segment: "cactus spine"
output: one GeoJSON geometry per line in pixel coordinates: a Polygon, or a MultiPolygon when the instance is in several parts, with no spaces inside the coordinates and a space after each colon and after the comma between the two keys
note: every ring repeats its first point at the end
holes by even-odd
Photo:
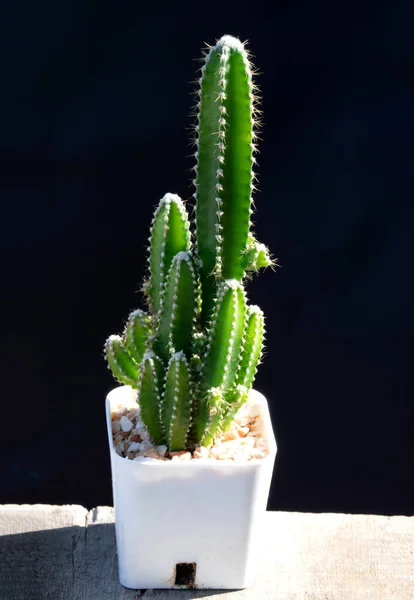
{"type": "Polygon", "coordinates": [[[197,148],[195,154],[195,249],[192,249],[189,217],[182,201],[176,194],[165,194],[155,211],[149,241],[149,276],[142,287],[148,300],[148,314],[139,309],[130,314],[123,337],[111,336],[105,346],[108,365],[119,382],[137,387],[142,417],[155,443],[167,443],[171,450],[182,450],[195,443],[210,444],[217,433],[226,429],[248,396],[261,358],[264,338],[264,313],[257,307],[248,305],[244,284],[250,273],[274,264],[266,247],[257,241],[250,230],[255,176],[253,172],[257,123],[257,101],[252,80],[252,69],[246,47],[236,38],[224,36],[207,52],[201,72],[196,110],[195,141],[197,148]]]}

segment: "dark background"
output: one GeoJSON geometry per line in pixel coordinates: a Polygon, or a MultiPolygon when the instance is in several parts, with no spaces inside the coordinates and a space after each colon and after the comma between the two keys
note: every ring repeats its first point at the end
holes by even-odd
{"type": "Polygon", "coordinates": [[[269,246],[282,264],[275,274],[269,270],[249,284],[250,301],[261,305],[267,318],[267,355],[255,385],[269,398],[279,449],[269,504],[270,509],[398,514],[414,514],[414,412],[410,354],[413,346],[413,279],[412,274],[414,91],[414,5],[410,2],[342,3],[256,0],[251,6],[184,2],[84,1],[37,3],[15,0],[2,3],[1,34],[1,133],[0,137],[2,290],[1,360],[2,364],[2,411],[0,443],[0,503],[79,503],[88,507],[112,503],[103,399],[114,384],[101,354],[105,337],[120,330],[131,309],[142,305],[138,287],[145,273],[145,250],[152,210],[167,190],[190,199],[190,93],[202,46],[227,33],[247,39],[261,75],[256,79],[263,93],[264,124],[259,162],[260,192],[256,194],[258,238],[269,246]]]}

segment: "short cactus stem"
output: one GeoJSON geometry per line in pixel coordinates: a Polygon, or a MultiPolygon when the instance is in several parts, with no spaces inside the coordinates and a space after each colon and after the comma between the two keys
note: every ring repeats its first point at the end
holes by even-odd
{"type": "Polygon", "coordinates": [[[214,387],[226,387],[232,384],[237,372],[242,345],[246,307],[245,293],[241,284],[234,280],[229,280],[224,282],[218,287],[217,300],[210,326],[209,335],[201,371],[201,384],[204,391],[214,387]]]}
{"type": "Polygon", "coordinates": [[[244,269],[248,272],[258,272],[260,269],[269,267],[273,268],[276,264],[276,260],[272,258],[268,249],[264,244],[260,243],[249,233],[249,241],[243,257],[243,263],[244,269]]]}
{"type": "Polygon", "coordinates": [[[148,288],[152,311],[156,313],[160,309],[166,277],[174,257],[179,251],[189,251],[191,246],[189,221],[186,209],[181,199],[177,195],[168,193],[161,200],[159,205],[154,214],[151,230],[149,253],[149,262],[151,277],[151,284],[148,288]]]}
{"type": "Polygon", "coordinates": [[[170,359],[165,380],[164,397],[162,408],[162,420],[166,438],[170,450],[175,451],[184,450],[187,445],[187,437],[190,429],[192,404],[191,399],[191,392],[189,368],[186,358],[183,352],[179,352],[174,354],[170,359]]]}
{"type": "Polygon", "coordinates": [[[105,344],[105,354],[108,365],[117,381],[123,384],[129,385],[136,389],[138,383],[139,369],[138,365],[131,356],[130,356],[125,348],[121,337],[117,335],[111,335],[107,340],[105,344]]]}
{"type": "Polygon", "coordinates": [[[225,410],[223,410],[223,414],[220,426],[220,431],[223,433],[227,431],[230,427],[237,413],[243,405],[248,400],[249,390],[245,386],[239,385],[235,389],[229,390],[226,396],[227,405],[225,410]]]}
{"type": "Polygon", "coordinates": [[[191,255],[187,252],[178,252],[174,257],[166,281],[158,321],[158,326],[155,338],[154,349],[166,364],[171,355],[182,350],[190,359],[193,340],[193,333],[197,311],[197,279],[191,255]]]}
{"type": "Polygon", "coordinates": [[[240,360],[240,364],[236,379],[236,383],[245,386],[248,390],[252,386],[257,369],[259,363],[262,355],[264,339],[264,314],[258,306],[252,305],[247,308],[245,331],[244,332],[244,345],[240,360]]]}
{"type": "Polygon", "coordinates": [[[123,340],[126,350],[133,359],[139,364],[142,359],[144,354],[147,349],[148,339],[150,335],[150,320],[148,315],[144,311],[137,309],[130,314],[124,332],[123,340]]]}
{"type": "Polygon", "coordinates": [[[212,388],[207,390],[204,405],[204,413],[200,416],[197,429],[197,435],[198,439],[201,439],[201,444],[207,447],[211,445],[216,434],[220,427],[223,416],[224,395],[221,388],[212,388]]]}
{"type": "Polygon", "coordinates": [[[158,445],[163,443],[165,438],[161,420],[160,408],[161,404],[161,386],[162,382],[159,379],[159,368],[156,366],[160,363],[160,359],[152,352],[146,352],[141,363],[141,370],[138,385],[138,394],[142,418],[154,442],[158,445]]]}

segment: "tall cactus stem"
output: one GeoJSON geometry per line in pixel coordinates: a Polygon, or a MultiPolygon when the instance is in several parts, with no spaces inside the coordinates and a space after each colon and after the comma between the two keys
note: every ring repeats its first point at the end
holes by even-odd
{"type": "Polygon", "coordinates": [[[210,313],[216,285],[215,278],[243,280],[244,272],[242,257],[246,249],[249,230],[254,177],[253,168],[255,146],[254,142],[256,121],[254,117],[255,101],[251,67],[245,47],[238,39],[225,35],[209,50],[201,72],[199,101],[197,105],[196,144],[196,175],[194,180],[196,203],[197,245],[204,304],[203,309],[204,322],[210,313]]]}

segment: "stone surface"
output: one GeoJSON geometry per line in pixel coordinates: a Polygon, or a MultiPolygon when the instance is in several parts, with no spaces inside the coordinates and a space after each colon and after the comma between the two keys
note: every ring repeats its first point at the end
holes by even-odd
{"type": "Polygon", "coordinates": [[[188,600],[199,598],[218,600],[410,600],[414,597],[414,517],[389,517],[333,514],[267,513],[265,528],[259,555],[260,566],[255,583],[251,588],[239,591],[191,590],[127,590],[118,584],[113,512],[112,508],[100,507],[88,512],[80,506],[12,506],[0,506],[0,600],[137,600],[141,598],[156,600],[188,600]]]}

